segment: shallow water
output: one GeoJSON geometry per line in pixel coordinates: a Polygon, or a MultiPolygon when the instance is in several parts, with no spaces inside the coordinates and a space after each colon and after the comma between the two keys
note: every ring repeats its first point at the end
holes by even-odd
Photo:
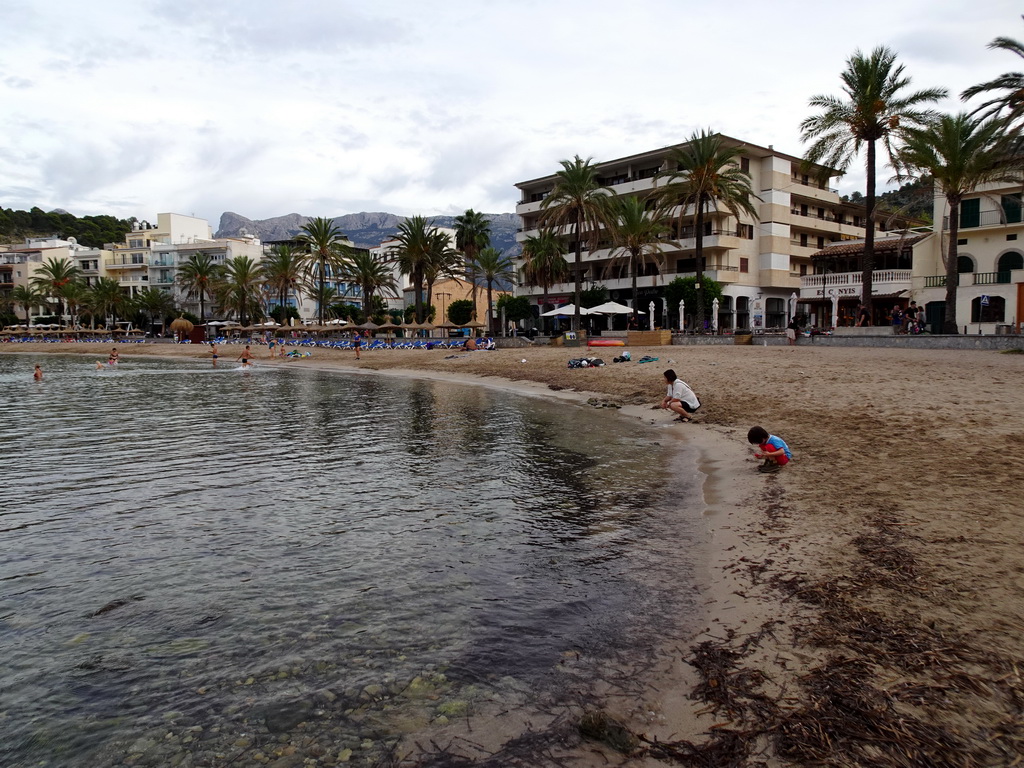
{"type": "Polygon", "coordinates": [[[116,370],[97,371],[82,357],[0,356],[4,480],[0,487],[0,692],[0,765],[222,764],[225,757],[273,756],[283,748],[373,762],[402,739],[429,738],[449,722],[510,707],[521,709],[573,700],[625,653],[641,659],[687,614],[692,614],[693,548],[702,538],[693,457],[604,411],[455,384],[282,369],[234,370],[234,366],[124,358],[116,370]],[[42,360],[46,379],[31,381],[35,361],[42,360]]]}

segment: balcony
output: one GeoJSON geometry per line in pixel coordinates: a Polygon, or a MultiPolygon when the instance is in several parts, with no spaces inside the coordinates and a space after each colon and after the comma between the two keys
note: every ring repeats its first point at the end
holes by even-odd
{"type": "Polygon", "coordinates": [[[111,269],[127,268],[128,269],[144,269],[148,267],[144,260],[134,261],[130,258],[122,257],[123,258],[107,259],[104,263],[106,268],[111,269]]]}
{"type": "MultiPolygon", "coordinates": [[[[857,298],[863,294],[862,272],[850,272],[848,273],[830,273],[804,276],[800,280],[800,299],[831,298],[833,290],[839,298],[857,298]]],[[[890,294],[911,289],[911,270],[877,270],[873,272],[872,289],[872,296],[890,294]]]]}
{"type": "MultiPolygon", "coordinates": [[[[984,227],[1018,225],[1022,223],[1021,212],[1017,210],[1006,211],[998,209],[981,211],[978,216],[969,218],[961,214],[959,228],[961,234],[966,230],[984,227]]],[[[943,216],[943,230],[949,230],[950,216],[943,216]]]]}
{"type": "Polygon", "coordinates": [[[795,175],[791,177],[791,183],[814,189],[831,192],[838,195],[839,191],[837,188],[830,188],[826,186],[824,182],[809,176],[807,177],[797,176],[795,175]]]}

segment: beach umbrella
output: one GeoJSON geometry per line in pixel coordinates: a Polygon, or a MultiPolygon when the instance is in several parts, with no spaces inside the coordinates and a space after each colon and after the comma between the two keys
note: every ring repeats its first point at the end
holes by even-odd
{"type": "Polygon", "coordinates": [[[631,314],[635,311],[630,307],[613,301],[609,301],[594,307],[589,308],[588,312],[591,314],[604,314],[608,315],[621,314],[631,314]]]}
{"type": "Polygon", "coordinates": [[[172,321],[169,327],[178,337],[180,339],[187,336],[194,329],[194,323],[180,316],[172,321]]]}
{"type": "MultiPolygon", "coordinates": [[[[575,314],[576,308],[574,304],[567,304],[567,305],[554,309],[540,315],[542,317],[570,316],[575,314]]],[[[581,315],[586,315],[591,314],[592,311],[587,309],[588,308],[581,307],[579,311],[581,315]]]]}
{"type": "Polygon", "coordinates": [[[356,325],[350,327],[361,330],[368,330],[375,331],[382,327],[372,321],[366,321],[366,322],[356,325]]]}

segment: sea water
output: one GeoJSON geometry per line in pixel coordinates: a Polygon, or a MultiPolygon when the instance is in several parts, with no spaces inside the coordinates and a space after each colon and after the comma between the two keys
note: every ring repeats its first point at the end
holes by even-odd
{"type": "Polygon", "coordinates": [[[0,764],[6,766],[210,765],[287,757],[375,764],[416,743],[424,750],[457,721],[483,741],[497,714],[514,711],[534,729],[560,707],[577,705],[619,669],[634,672],[694,608],[695,551],[703,536],[694,457],[608,411],[470,386],[399,378],[259,367],[243,373],[232,364],[148,360],[127,354],[115,369],[75,356],[0,355],[0,443],[4,447],[0,506],[0,764]],[[44,380],[31,380],[35,361],[43,365],[44,380]]]}

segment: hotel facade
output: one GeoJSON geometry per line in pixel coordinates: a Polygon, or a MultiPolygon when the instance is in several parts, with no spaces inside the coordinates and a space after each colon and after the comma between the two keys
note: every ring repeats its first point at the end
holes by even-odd
{"type": "MultiPolygon", "coordinates": [[[[837,191],[820,178],[821,166],[805,169],[799,157],[721,135],[724,144],[739,148],[738,163],[750,176],[758,218],[742,214],[739,220],[721,207],[705,214],[703,246],[705,275],[724,286],[717,319],[720,330],[783,328],[795,312],[809,315],[815,310],[810,302],[816,290],[816,261],[811,257],[831,243],[863,239],[867,233],[864,206],[842,201],[837,191]]],[[[679,328],[678,307],[667,306],[664,287],[676,277],[696,276],[694,208],[685,211],[680,239],[662,244],[661,258],[668,267],[662,272],[649,263],[638,268],[636,296],[632,292],[632,280],[625,259],[605,247],[582,253],[582,286],[600,285],[606,287],[611,299],[646,312],[653,301],[657,326],[679,328]]],[[[600,182],[617,195],[649,195],[665,183],[655,177],[678,170],[670,165],[671,146],[595,164],[600,182]]],[[[523,222],[518,242],[538,234],[543,201],[551,192],[557,178],[555,174],[515,184],[521,195],[516,209],[523,222]]],[[[517,295],[527,296],[540,313],[574,300],[573,254],[569,252],[570,278],[550,288],[548,304],[542,306],[542,289],[524,280],[522,257],[517,262],[517,295]]],[[[693,308],[686,307],[686,328],[694,328],[693,308]]],[[[874,222],[880,234],[888,226],[885,220],[874,222]]],[[[671,214],[678,218],[678,206],[671,214]]]]}

